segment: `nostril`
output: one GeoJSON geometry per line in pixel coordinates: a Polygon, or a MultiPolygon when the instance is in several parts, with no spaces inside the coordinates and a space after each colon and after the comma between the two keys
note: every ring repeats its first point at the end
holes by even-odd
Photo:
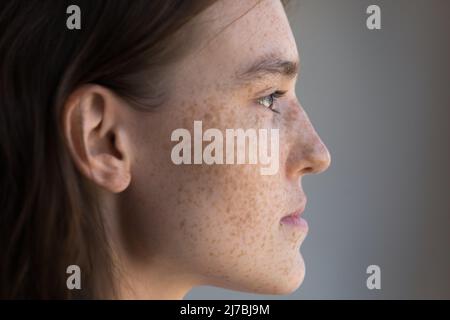
{"type": "Polygon", "coordinates": [[[309,174],[313,172],[315,170],[311,167],[307,167],[302,170],[303,174],[309,174]]]}

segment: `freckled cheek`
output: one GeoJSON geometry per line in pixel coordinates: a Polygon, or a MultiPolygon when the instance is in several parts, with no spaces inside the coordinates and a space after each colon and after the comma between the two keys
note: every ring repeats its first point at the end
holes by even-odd
{"type": "MultiPolygon", "coordinates": [[[[273,229],[273,218],[280,200],[273,196],[280,187],[274,183],[262,183],[258,165],[246,166],[208,165],[177,166],[167,163],[173,143],[168,137],[162,151],[168,156],[162,162],[168,165],[166,178],[177,185],[183,186],[182,190],[177,190],[173,185],[173,190],[171,209],[173,215],[170,224],[182,231],[180,235],[193,245],[214,246],[219,246],[225,243],[236,245],[244,241],[251,242],[247,236],[251,235],[256,239],[261,238],[261,234],[269,232],[273,229]]],[[[249,106],[234,106],[232,102],[226,106],[227,100],[206,99],[193,103],[183,103],[187,110],[172,119],[171,124],[173,128],[183,127],[192,130],[194,120],[202,120],[204,129],[210,127],[222,130],[228,128],[266,128],[271,114],[264,110],[249,106]]],[[[282,143],[280,143],[280,153],[282,150],[282,143]]]]}
{"type": "Polygon", "coordinates": [[[278,199],[274,199],[270,192],[272,185],[261,184],[259,175],[252,175],[248,176],[236,167],[234,173],[230,173],[232,169],[215,167],[209,175],[203,175],[198,184],[190,186],[191,190],[197,190],[194,193],[190,192],[188,197],[183,196],[183,200],[179,205],[186,216],[180,224],[185,236],[192,246],[207,247],[216,251],[227,250],[230,246],[251,247],[253,243],[261,241],[263,236],[274,231],[277,214],[278,199]],[[206,188],[201,184],[207,183],[206,188]]]}

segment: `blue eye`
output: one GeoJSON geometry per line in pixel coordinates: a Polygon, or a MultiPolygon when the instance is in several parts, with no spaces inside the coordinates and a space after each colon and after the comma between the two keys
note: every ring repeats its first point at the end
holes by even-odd
{"type": "Polygon", "coordinates": [[[274,109],[274,105],[277,99],[283,96],[286,92],[287,91],[275,91],[275,92],[271,94],[258,99],[257,102],[265,107],[269,109],[273,112],[280,114],[280,113],[278,110],[274,109]]]}

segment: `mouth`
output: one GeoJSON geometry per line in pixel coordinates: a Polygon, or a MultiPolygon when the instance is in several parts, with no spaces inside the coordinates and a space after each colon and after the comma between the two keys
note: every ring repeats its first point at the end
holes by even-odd
{"type": "Polygon", "coordinates": [[[305,202],[297,209],[295,211],[288,214],[284,216],[280,219],[280,224],[292,226],[300,228],[307,230],[308,226],[306,220],[302,218],[302,213],[304,212],[306,205],[306,199],[305,202]]]}

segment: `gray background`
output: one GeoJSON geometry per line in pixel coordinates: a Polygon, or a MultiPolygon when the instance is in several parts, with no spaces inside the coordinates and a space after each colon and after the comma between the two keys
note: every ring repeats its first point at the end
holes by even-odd
{"type": "Polygon", "coordinates": [[[305,216],[310,225],[310,232],[301,248],[306,264],[306,275],[303,285],[293,294],[286,296],[255,295],[209,287],[194,288],[185,299],[385,299],[450,298],[450,125],[450,0],[397,0],[375,1],[353,0],[294,0],[289,11],[290,18],[301,56],[302,67],[298,87],[298,96],[314,125],[331,152],[332,164],[327,172],[317,176],[308,176],[302,182],[308,197],[308,206],[305,216]],[[366,28],[366,8],[371,4],[380,5],[382,15],[382,30],[372,32],[366,28]],[[366,286],[366,267],[372,263],[381,267],[381,290],[368,290],[366,286]]]}

